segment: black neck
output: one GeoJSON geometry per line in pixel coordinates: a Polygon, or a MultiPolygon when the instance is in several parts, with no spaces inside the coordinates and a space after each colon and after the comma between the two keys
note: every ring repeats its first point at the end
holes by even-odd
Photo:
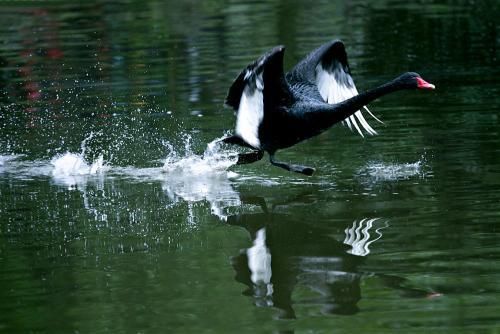
{"type": "Polygon", "coordinates": [[[321,103],[313,104],[306,102],[301,106],[297,107],[299,111],[297,119],[298,123],[296,131],[301,139],[305,139],[318,134],[327,129],[336,123],[343,121],[374,100],[382,96],[400,90],[408,88],[401,84],[398,78],[394,80],[375,88],[362,93],[340,103],[336,104],[321,103]]]}
{"type": "Polygon", "coordinates": [[[331,109],[335,112],[336,116],[340,117],[342,120],[350,116],[367,105],[371,102],[378,98],[382,96],[405,88],[397,83],[397,81],[393,80],[376,88],[366,91],[349,99],[337,104],[333,105],[331,109]]]}

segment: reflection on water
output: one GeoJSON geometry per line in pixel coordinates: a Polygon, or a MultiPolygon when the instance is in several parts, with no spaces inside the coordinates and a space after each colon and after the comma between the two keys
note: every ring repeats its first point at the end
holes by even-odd
{"type": "MultiPolygon", "coordinates": [[[[241,214],[228,217],[227,222],[232,225],[243,227],[251,236],[253,246],[240,251],[239,255],[233,257],[232,264],[236,274],[235,279],[247,286],[244,295],[251,297],[257,307],[273,307],[279,310],[279,318],[288,319],[296,318],[296,308],[318,307],[323,314],[353,315],[360,311],[359,304],[363,297],[362,284],[364,278],[377,278],[383,287],[396,291],[409,298],[435,298],[443,295],[431,288],[422,287],[404,277],[360,270],[370,252],[369,246],[382,238],[382,230],[389,227],[388,222],[378,218],[356,220],[345,228],[343,242],[336,238],[329,229],[315,227],[312,222],[296,220],[288,215],[268,212],[264,213],[241,214]]],[[[264,206],[266,202],[262,198],[259,202],[264,206]]]]}
{"type": "MultiPolygon", "coordinates": [[[[83,159],[84,148],[80,154],[67,153],[50,160],[51,172],[44,174],[71,191],[77,190],[81,194],[82,206],[95,225],[91,228],[101,232],[106,230],[125,235],[133,231],[141,239],[132,243],[118,242],[109,246],[111,252],[122,253],[151,250],[161,244],[161,239],[154,235],[143,234],[152,227],[140,225],[151,219],[148,212],[124,198],[124,190],[112,180],[117,177],[131,177],[138,182],[153,182],[161,184],[162,193],[167,201],[165,208],[169,210],[184,208],[188,232],[208,212],[202,208],[195,208],[196,203],[207,203],[211,214],[230,225],[241,226],[249,232],[253,240],[251,246],[232,259],[237,281],[247,285],[248,289],[244,294],[251,296],[256,306],[277,308],[280,312],[279,317],[286,319],[296,318],[296,307],[320,307],[324,314],[354,314],[359,312],[359,303],[362,298],[361,282],[365,275],[378,276],[385,286],[404,291],[412,291],[411,296],[428,296],[430,292],[414,287],[408,289],[406,279],[396,276],[365,273],[359,269],[389,225],[383,218],[365,218],[343,225],[344,234],[335,236],[329,229],[316,226],[310,221],[295,219],[288,215],[273,212],[277,208],[285,209],[296,202],[303,206],[314,204],[314,200],[308,199],[307,192],[291,199],[278,201],[268,208],[265,198],[243,195],[236,188],[241,184],[236,174],[227,170],[235,161],[235,154],[209,144],[204,153],[196,156],[189,148],[182,154],[171,150],[162,167],[154,168],[115,167],[104,164],[101,155],[91,165],[83,159]],[[125,216],[113,217],[116,209],[111,204],[125,200],[125,216]],[[123,217],[133,225],[128,227],[120,226],[123,217]],[[302,291],[300,296],[295,296],[294,291],[302,291]],[[243,213],[230,214],[235,209],[243,213]],[[249,213],[245,213],[245,208],[251,208],[249,213]],[[256,208],[264,213],[254,213],[256,208]]],[[[84,254],[94,253],[96,246],[85,237],[84,254]]],[[[5,156],[3,165],[15,163],[17,157],[5,156]]],[[[12,177],[16,175],[15,168],[9,172],[12,177]]]]}
{"type": "Polygon", "coordinates": [[[366,218],[359,221],[354,221],[351,227],[347,227],[345,230],[345,235],[344,244],[351,246],[353,248],[347,252],[357,256],[365,256],[370,253],[369,246],[374,242],[380,239],[382,236],[381,229],[388,227],[388,223],[386,222],[384,227],[377,228],[373,226],[381,219],[377,218],[372,218],[370,219],[366,218]],[[374,233],[377,237],[371,237],[374,233]],[[374,231],[369,232],[373,227],[374,231]]]}
{"type": "MultiPolygon", "coordinates": [[[[207,201],[211,207],[211,213],[223,220],[227,217],[223,209],[241,205],[239,195],[232,187],[226,175],[222,175],[186,176],[170,174],[163,179],[162,187],[170,200],[175,203],[181,200],[190,203],[194,203],[202,201],[207,201]]],[[[197,217],[192,217],[191,221],[195,221],[197,217]]]]}
{"type": "Polygon", "coordinates": [[[272,295],[273,297],[273,285],[271,282],[272,273],[271,262],[272,258],[269,249],[266,245],[266,228],[261,228],[256,233],[255,239],[253,242],[253,246],[246,250],[246,255],[248,259],[247,265],[251,274],[250,278],[253,284],[255,298],[257,306],[273,306],[272,295]]]}
{"type": "MultiPolygon", "coordinates": [[[[228,224],[244,227],[250,234],[254,244],[249,248],[243,250],[232,261],[236,274],[236,280],[248,286],[245,295],[252,296],[256,305],[264,307],[273,306],[280,310],[280,318],[296,318],[294,305],[319,305],[324,313],[341,314],[353,314],[359,311],[357,304],[361,298],[360,280],[363,274],[358,272],[358,268],[364,257],[370,253],[369,246],[382,237],[382,229],[389,225],[380,223],[378,218],[355,221],[345,229],[345,238],[343,242],[336,240],[327,229],[314,227],[310,222],[296,220],[286,215],[269,212],[262,213],[240,214],[227,217],[228,224]],[[303,286],[313,292],[310,296],[294,298],[294,291],[298,286],[303,286]]],[[[265,206],[265,200],[261,198],[260,203],[265,206]]]]}

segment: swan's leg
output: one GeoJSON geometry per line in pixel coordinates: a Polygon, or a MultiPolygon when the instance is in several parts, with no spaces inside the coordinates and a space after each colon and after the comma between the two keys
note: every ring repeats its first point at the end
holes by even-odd
{"type": "Polygon", "coordinates": [[[258,161],[262,159],[264,154],[264,151],[258,150],[260,151],[255,151],[247,153],[244,153],[238,154],[238,159],[237,164],[247,164],[252,163],[258,161]]]}
{"type": "Polygon", "coordinates": [[[238,159],[237,164],[247,164],[255,162],[262,159],[265,152],[261,150],[257,150],[252,146],[246,143],[243,139],[238,136],[232,135],[233,136],[226,137],[220,140],[221,141],[227,144],[232,144],[254,149],[254,151],[248,153],[244,153],[238,154],[238,159]]]}
{"type": "Polygon", "coordinates": [[[221,141],[227,144],[231,144],[238,145],[244,147],[255,149],[256,148],[252,146],[247,143],[241,138],[239,136],[231,135],[233,136],[226,137],[220,140],[221,141]]]}
{"type": "Polygon", "coordinates": [[[270,154],[270,163],[275,166],[280,167],[289,171],[295,172],[310,176],[315,172],[315,169],[311,167],[303,166],[299,165],[289,164],[283,162],[275,161],[274,158],[274,154],[270,154]]]}

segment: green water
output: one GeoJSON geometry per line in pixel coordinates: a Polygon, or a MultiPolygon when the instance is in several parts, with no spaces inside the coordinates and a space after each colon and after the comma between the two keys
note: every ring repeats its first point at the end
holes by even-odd
{"type": "Polygon", "coordinates": [[[97,2],[66,4],[55,2],[0,2],[0,297],[0,333],[248,333],[265,332],[330,333],[499,333],[500,327],[500,149],[499,130],[500,84],[498,1],[440,1],[275,1],[263,2],[237,1],[97,2]],[[288,69],[309,51],[334,37],[344,40],[357,89],[366,90],[411,69],[438,87],[434,92],[409,91],[390,95],[372,103],[369,107],[385,124],[369,121],[380,135],[363,138],[340,125],[313,139],[278,153],[281,160],[313,166],[318,170],[311,178],[272,167],[266,160],[243,166],[234,165],[234,148],[223,147],[207,148],[207,144],[234,129],[234,113],[222,106],[228,88],[241,69],[276,44],[286,45],[285,65],[288,69]]]}

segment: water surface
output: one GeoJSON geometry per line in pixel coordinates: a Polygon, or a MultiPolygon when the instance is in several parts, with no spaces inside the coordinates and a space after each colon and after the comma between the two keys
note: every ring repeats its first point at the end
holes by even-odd
{"type": "Polygon", "coordinates": [[[435,333],[498,332],[500,316],[500,212],[499,71],[498,2],[434,1],[412,4],[400,1],[291,1],[127,2],[43,3],[0,3],[1,28],[0,69],[0,286],[0,333],[85,333],[304,332],[435,333]],[[286,45],[285,64],[288,68],[315,47],[335,37],[345,41],[357,89],[365,90],[411,69],[438,87],[434,92],[401,92],[373,102],[369,108],[385,123],[370,122],[379,135],[364,138],[339,125],[317,137],[278,153],[280,159],[317,167],[317,173],[311,177],[288,173],[263,161],[244,166],[235,165],[238,149],[214,143],[234,128],[234,114],[222,105],[229,85],[243,67],[276,44],[286,45]]]}

